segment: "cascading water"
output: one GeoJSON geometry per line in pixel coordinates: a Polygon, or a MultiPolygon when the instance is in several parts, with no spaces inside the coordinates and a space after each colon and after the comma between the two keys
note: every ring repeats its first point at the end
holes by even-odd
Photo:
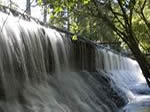
{"type": "Polygon", "coordinates": [[[145,81],[141,74],[140,68],[136,62],[130,59],[120,56],[114,54],[100,48],[96,47],[92,50],[92,48],[85,44],[78,43],[77,46],[70,39],[65,37],[66,35],[58,32],[54,29],[46,28],[37,24],[33,21],[29,22],[23,20],[12,16],[8,16],[0,12],[0,25],[1,29],[0,36],[0,111],[5,112],[115,112],[119,111],[119,108],[129,101],[133,101],[134,95],[132,91],[138,91],[134,89],[137,84],[145,83],[145,81]],[[95,68],[95,70],[89,72],[88,68],[95,68]],[[90,49],[86,48],[89,47],[90,49]]]}
{"type": "Polygon", "coordinates": [[[124,95],[127,101],[128,101],[128,105],[127,105],[121,110],[119,111],[128,112],[149,112],[150,110],[149,105],[150,107],[150,101],[149,103],[150,97],[150,90],[146,84],[145,78],[143,77],[142,72],[137,62],[131,59],[117,55],[109,51],[105,50],[97,49],[99,50],[97,53],[97,57],[99,61],[97,61],[97,68],[99,71],[103,71],[104,70],[115,83],[121,90],[122,91],[121,95],[124,95]],[[104,62],[103,67],[100,60],[102,60],[103,58],[104,62]],[[123,93],[125,94],[122,94],[123,93]]]}

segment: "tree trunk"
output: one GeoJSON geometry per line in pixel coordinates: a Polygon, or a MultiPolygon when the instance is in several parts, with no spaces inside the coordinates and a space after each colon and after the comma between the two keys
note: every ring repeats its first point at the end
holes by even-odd
{"type": "Polygon", "coordinates": [[[149,87],[150,87],[150,77],[149,64],[146,59],[146,58],[142,53],[139,48],[137,43],[133,35],[129,35],[128,40],[129,38],[128,42],[129,41],[128,45],[136,59],[139,64],[139,66],[140,66],[144,76],[149,87]]]}
{"type": "Polygon", "coordinates": [[[26,0],[26,13],[29,15],[31,15],[31,7],[30,0],[26,0]]]}
{"type": "Polygon", "coordinates": [[[44,13],[43,22],[46,23],[47,21],[47,9],[46,0],[43,0],[44,8],[44,13]]]}

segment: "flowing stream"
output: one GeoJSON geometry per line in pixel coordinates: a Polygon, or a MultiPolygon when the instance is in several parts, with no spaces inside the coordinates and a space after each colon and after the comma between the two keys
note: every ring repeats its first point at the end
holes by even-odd
{"type": "Polygon", "coordinates": [[[106,49],[103,49],[98,46],[88,49],[89,45],[76,42],[74,42],[64,34],[50,28],[46,28],[32,21],[29,22],[21,19],[18,17],[8,16],[4,13],[0,13],[0,26],[1,30],[0,35],[0,112],[116,112],[120,111],[129,112],[150,112],[149,105],[150,107],[150,91],[146,84],[146,83],[139,66],[136,61],[112,52],[106,49]]]}

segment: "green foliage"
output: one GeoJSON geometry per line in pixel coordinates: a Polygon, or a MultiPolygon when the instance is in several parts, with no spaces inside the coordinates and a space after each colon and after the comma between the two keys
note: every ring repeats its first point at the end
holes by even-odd
{"type": "Polygon", "coordinates": [[[70,27],[71,27],[71,31],[75,33],[79,31],[79,27],[76,22],[73,22],[70,27]]]}
{"type": "Polygon", "coordinates": [[[78,40],[77,35],[73,35],[72,38],[73,42],[74,41],[78,40]]]}
{"type": "MultiPolygon", "coordinates": [[[[125,32],[125,26],[127,25],[125,19],[122,15],[123,15],[123,13],[118,3],[118,2],[111,1],[107,0],[70,0],[72,1],[66,0],[47,0],[47,4],[49,5],[48,12],[50,13],[50,17],[49,22],[54,25],[61,28],[65,28],[73,33],[86,37],[93,40],[108,41],[120,41],[120,36],[113,31],[110,27],[106,25],[106,23],[98,17],[98,9],[104,15],[108,17],[111,22],[122,32],[125,32]],[[111,4],[112,10],[116,13],[118,14],[116,18],[108,6],[111,4]]],[[[142,18],[141,20],[140,10],[145,0],[137,0],[139,1],[133,0],[121,0],[120,2],[127,13],[127,18],[131,16],[132,29],[134,32],[138,41],[140,48],[144,51],[142,52],[147,52],[146,49],[150,48],[150,30],[146,25],[142,18]]],[[[147,21],[150,21],[150,7],[149,2],[146,2],[143,12],[147,21]]],[[[39,5],[43,5],[42,0],[38,0],[39,5]]]]}
{"type": "Polygon", "coordinates": [[[112,11],[116,12],[115,17],[112,13],[114,19],[113,20],[114,25],[122,32],[128,33],[126,31],[126,30],[131,28],[133,33],[134,33],[135,37],[136,41],[137,40],[139,47],[142,51],[143,52],[149,52],[146,50],[150,49],[150,44],[149,46],[150,40],[150,30],[147,26],[143,17],[142,16],[142,11],[144,15],[147,22],[150,22],[150,14],[149,1],[145,0],[137,0],[139,1],[133,0],[122,0],[121,2],[127,16],[127,20],[124,16],[121,16],[125,14],[124,13],[118,3],[111,2],[112,11]],[[125,22],[128,21],[129,23],[125,22]],[[145,1],[145,6],[144,4],[145,1]],[[131,26],[128,26],[129,25],[131,26]]]}
{"type": "MultiPolygon", "coordinates": [[[[66,0],[47,0],[47,4],[49,4],[49,8],[51,9],[49,22],[54,25],[56,26],[64,29],[65,28],[73,33],[86,37],[93,40],[108,41],[112,41],[116,39],[112,37],[113,34],[112,30],[105,25],[104,25],[102,21],[97,18],[93,17],[90,10],[88,10],[89,6],[90,8],[94,8],[94,6],[91,0],[70,0],[72,1],[66,0]]],[[[95,11],[94,13],[96,13],[96,8],[95,11]]]]}
{"type": "Polygon", "coordinates": [[[43,1],[41,0],[39,0],[37,1],[40,6],[41,6],[43,1]]]}
{"type": "Polygon", "coordinates": [[[89,3],[91,1],[89,0],[82,0],[82,3],[85,5],[89,3]]]}

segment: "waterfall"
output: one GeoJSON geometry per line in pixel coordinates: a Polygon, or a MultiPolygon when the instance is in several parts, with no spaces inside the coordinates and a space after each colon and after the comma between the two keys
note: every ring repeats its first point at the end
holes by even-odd
{"type": "Polygon", "coordinates": [[[33,21],[29,22],[12,16],[8,16],[4,13],[0,13],[0,26],[1,30],[0,35],[0,111],[5,112],[116,112],[129,101],[132,101],[135,95],[131,92],[134,88],[135,84],[145,83],[145,79],[143,78],[142,73],[137,62],[126,57],[121,56],[101,48],[93,46],[83,41],[84,42],[77,41],[73,42],[66,34],[58,32],[54,29],[44,27],[38,24],[33,21]]]}

